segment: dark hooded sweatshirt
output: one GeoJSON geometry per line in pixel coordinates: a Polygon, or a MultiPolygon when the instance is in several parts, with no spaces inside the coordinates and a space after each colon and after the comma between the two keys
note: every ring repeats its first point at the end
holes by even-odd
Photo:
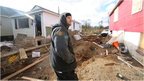
{"type": "Polygon", "coordinates": [[[69,27],[66,22],[66,13],[63,13],[60,18],[60,21],[58,25],[57,23],[54,27],[53,25],[52,31],[51,38],[52,36],[51,45],[51,52],[50,56],[51,64],[55,71],[63,71],[61,72],[71,71],[75,69],[76,67],[76,61],[75,59],[73,50],[72,45],[70,41],[70,39],[68,31],[68,27],[69,27]]]}

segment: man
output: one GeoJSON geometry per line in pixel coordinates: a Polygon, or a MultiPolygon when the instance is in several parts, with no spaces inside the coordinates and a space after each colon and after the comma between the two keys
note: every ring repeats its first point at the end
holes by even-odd
{"type": "Polygon", "coordinates": [[[70,13],[63,13],[60,18],[59,24],[55,24],[57,25],[53,26],[52,30],[51,39],[51,54],[50,58],[51,60],[51,64],[54,69],[57,76],[57,79],[60,80],[78,80],[77,75],[75,73],[76,63],[76,59],[75,59],[73,50],[72,45],[70,41],[69,32],[68,34],[68,29],[72,22],[72,17],[70,13]]]}

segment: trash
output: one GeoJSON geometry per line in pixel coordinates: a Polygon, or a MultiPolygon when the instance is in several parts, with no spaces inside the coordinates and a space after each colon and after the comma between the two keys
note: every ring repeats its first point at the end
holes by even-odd
{"type": "Polygon", "coordinates": [[[33,51],[32,53],[32,57],[40,57],[40,52],[33,51]]]}
{"type": "Polygon", "coordinates": [[[0,49],[0,50],[3,54],[3,52],[9,52],[13,49],[11,47],[7,46],[3,45],[5,46],[1,46],[0,49]]]}
{"type": "Polygon", "coordinates": [[[80,35],[74,35],[75,40],[80,40],[81,39],[80,35]]]}
{"type": "Polygon", "coordinates": [[[8,41],[3,41],[5,42],[0,42],[0,47],[4,46],[11,47],[14,45],[8,41]]]}
{"type": "Polygon", "coordinates": [[[113,46],[119,50],[120,50],[119,46],[119,42],[117,41],[116,41],[112,43],[113,46]]]}
{"type": "Polygon", "coordinates": [[[122,43],[120,43],[119,46],[121,53],[124,54],[128,53],[128,48],[122,43]]]}
{"type": "Polygon", "coordinates": [[[126,81],[130,81],[130,79],[128,79],[128,78],[124,76],[119,73],[118,72],[116,76],[121,79],[126,81]]]}
{"type": "Polygon", "coordinates": [[[14,62],[18,59],[18,56],[17,55],[13,55],[13,56],[8,57],[8,63],[10,64],[14,62]]]}
{"type": "Polygon", "coordinates": [[[101,32],[101,36],[104,37],[108,36],[110,34],[110,30],[106,29],[101,32]]]}
{"type": "Polygon", "coordinates": [[[4,54],[13,50],[13,46],[14,46],[11,41],[3,41],[5,42],[0,42],[0,50],[2,53],[3,54],[4,54]]]}

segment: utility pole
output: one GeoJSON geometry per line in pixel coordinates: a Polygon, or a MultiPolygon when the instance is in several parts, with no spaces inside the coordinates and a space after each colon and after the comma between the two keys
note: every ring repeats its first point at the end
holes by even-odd
{"type": "Polygon", "coordinates": [[[58,7],[58,14],[60,14],[59,5],[58,7]]]}

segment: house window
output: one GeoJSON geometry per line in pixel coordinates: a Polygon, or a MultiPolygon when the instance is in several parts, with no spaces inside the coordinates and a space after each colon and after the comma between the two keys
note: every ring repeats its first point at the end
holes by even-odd
{"type": "Polygon", "coordinates": [[[29,28],[29,23],[28,18],[21,18],[23,19],[18,19],[18,22],[19,28],[29,28]]]}
{"type": "Polygon", "coordinates": [[[132,0],[132,14],[134,14],[143,10],[142,9],[143,0],[132,0]]]}
{"type": "Polygon", "coordinates": [[[117,7],[114,12],[114,22],[117,22],[118,20],[118,7],[117,7]]]}
{"type": "Polygon", "coordinates": [[[18,18],[20,19],[15,19],[15,29],[25,28],[29,28],[29,19],[27,18],[18,18]]]}

